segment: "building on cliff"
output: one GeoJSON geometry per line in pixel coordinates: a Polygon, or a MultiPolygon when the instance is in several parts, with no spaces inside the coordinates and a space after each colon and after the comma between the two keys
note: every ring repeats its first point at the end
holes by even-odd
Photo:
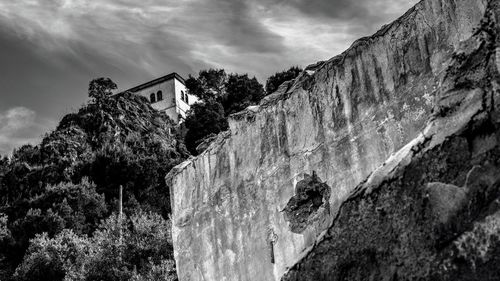
{"type": "Polygon", "coordinates": [[[134,87],[122,92],[131,92],[146,97],[151,103],[152,107],[160,111],[164,111],[177,125],[185,119],[187,112],[190,108],[190,106],[198,101],[197,97],[189,94],[185,85],[185,80],[177,73],[174,72],[169,74],[134,87]]]}

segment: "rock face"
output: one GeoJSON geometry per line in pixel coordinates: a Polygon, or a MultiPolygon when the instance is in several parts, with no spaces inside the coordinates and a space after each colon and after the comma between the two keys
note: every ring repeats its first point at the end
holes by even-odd
{"type": "Polygon", "coordinates": [[[416,138],[356,188],[355,192],[343,203],[333,224],[322,238],[305,257],[288,272],[282,280],[500,280],[500,75],[500,47],[500,2],[491,0],[484,21],[473,37],[462,45],[453,58],[436,95],[436,110],[423,133],[416,138]]]}
{"type": "MultiPolygon", "coordinates": [[[[465,229],[469,229],[485,210],[472,207],[470,203],[489,204],[496,194],[493,156],[488,156],[496,145],[494,121],[487,121],[494,101],[492,94],[495,81],[490,79],[498,67],[495,55],[486,56],[481,47],[491,51],[491,43],[479,44],[478,38],[488,37],[484,31],[469,40],[485,13],[488,0],[423,0],[399,19],[368,38],[360,39],[341,55],[309,67],[293,82],[287,83],[258,105],[230,118],[230,131],[220,135],[204,153],[174,168],[167,178],[171,187],[174,250],[180,280],[280,280],[286,272],[286,280],[386,280],[402,279],[407,269],[414,276],[426,276],[422,264],[432,264],[432,251],[405,248],[418,238],[443,249],[465,229]],[[407,188],[397,181],[385,180],[398,173],[408,178],[407,188]],[[480,192],[485,183],[492,185],[486,196],[480,192]],[[428,231],[415,233],[419,223],[428,231]],[[452,141],[459,131],[463,138],[452,141]],[[407,262],[413,264],[403,267],[410,256],[416,258],[407,262]],[[379,182],[395,186],[381,188],[379,182]],[[453,53],[463,44],[467,45],[458,53],[453,53]],[[431,111],[435,117],[427,124],[431,111]],[[428,216],[429,220],[417,220],[422,216],[428,216]],[[372,174],[385,161],[384,167],[372,174]],[[379,190],[386,192],[378,199],[379,190]],[[370,175],[369,180],[360,185],[370,175]]],[[[489,242],[476,249],[468,248],[467,240],[490,237],[496,223],[493,218],[463,239],[462,256],[469,251],[482,251],[489,257],[489,242]]],[[[442,265],[434,272],[445,272],[455,261],[442,257],[442,265]]]]}

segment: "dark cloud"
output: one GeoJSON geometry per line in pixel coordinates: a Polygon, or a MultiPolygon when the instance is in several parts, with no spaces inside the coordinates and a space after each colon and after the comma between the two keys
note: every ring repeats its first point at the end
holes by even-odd
{"type": "MultiPolygon", "coordinates": [[[[258,0],[254,1],[234,0],[113,0],[40,0],[20,1],[0,0],[0,63],[2,70],[0,77],[0,118],[15,108],[29,108],[34,114],[36,128],[47,128],[66,113],[76,110],[87,98],[86,92],[88,83],[92,78],[104,76],[110,77],[123,89],[159,76],[175,71],[184,76],[209,67],[221,67],[230,72],[249,73],[263,82],[267,76],[292,65],[304,65],[329,58],[339,53],[358,37],[375,31],[377,25],[390,21],[398,14],[402,14],[415,0],[286,0],[258,0]]],[[[0,154],[12,148],[12,144],[39,138],[41,129],[32,130],[32,135],[17,136],[10,128],[9,138],[13,140],[6,144],[6,133],[0,129],[3,138],[0,142],[0,154]]],[[[24,127],[21,131],[25,134],[31,132],[24,127]]]]}
{"type": "Polygon", "coordinates": [[[350,31],[357,34],[362,33],[369,33],[374,31],[374,29],[393,20],[399,16],[412,5],[417,3],[419,0],[262,0],[263,5],[270,5],[276,7],[290,6],[296,9],[306,16],[319,18],[323,18],[324,21],[332,24],[343,23],[350,23],[350,31]]]}
{"type": "MultiPolygon", "coordinates": [[[[329,1],[319,0],[293,0],[288,3],[303,12],[314,16],[318,15],[343,20],[349,20],[370,17],[368,18],[373,18],[374,16],[371,10],[376,0],[333,0],[329,1]]],[[[375,15],[375,17],[382,16],[380,15],[375,15]]]]}
{"type": "Polygon", "coordinates": [[[190,7],[190,12],[191,16],[188,21],[182,23],[192,26],[198,26],[200,29],[199,35],[203,38],[207,39],[215,43],[227,46],[235,49],[235,51],[266,53],[278,53],[282,51],[284,47],[282,43],[283,38],[277,34],[273,33],[260,23],[257,19],[252,16],[249,1],[233,0],[214,0],[210,1],[204,1],[203,4],[197,3],[190,7]]]}

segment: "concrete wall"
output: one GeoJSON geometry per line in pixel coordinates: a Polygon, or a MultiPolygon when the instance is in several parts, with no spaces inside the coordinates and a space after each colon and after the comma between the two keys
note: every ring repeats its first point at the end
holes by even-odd
{"type": "Polygon", "coordinates": [[[187,89],[183,83],[176,79],[171,79],[142,90],[136,92],[136,93],[145,97],[150,101],[150,96],[153,92],[156,95],[157,92],[161,90],[163,95],[163,100],[152,103],[152,107],[156,109],[161,111],[165,111],[168,116],[175,122],[178,123],[180,122],[179,115],[184,119],[191,105],[199,101],[196,97],[188,94],[189,100],[188,98],[189,104],[181,99],[181,92],[187,93],[187,89]]]}
{"type": "Polygon", "coordinates": [[[145,97],[150,101],[150,96],[153,92],[156,95],[157,92],[161,90],[164,99],[158,102],[152,103],[152,107],[158,110],[165,111],[170,118],[177,122],[178,122],[178,118],[176,114],[174,114],[170,109],[175,109],[175,105],[176,103],[174,94],[175,92],[175,85],[174,80],[169,80],[162,83],[157,84],[145,89],[135,92],[135,94],[141,95],[145,97]]]}
{"type": "Polygon", "coordinates": [[[186,112],[190,109],[190,105],[194,104],[194,103],[198,102],[198,100],[195,96],[188,94],[187,87],[179,81],[175,79],[174,81],[175,89],[175,94],[177,102],[176,112],[182,116],[184,119],[186,116],[186,112]],[[181,99],[181,92],[182,92],[186,95],[188,95],[188,103],[181,99]]]}
{"type": "Polygon", "coordinates": [[[329,225],[339,206],[358,184],[391,155],[415,137],[422,128],[431,110],[434,91],[439,82],[439,76],[451,53],[461,40],[470,37],[473,27],[478,24],[485,8],[485,1],[453,0],[424,0],[394,23],[387,26],[373,36],[359,40],[343,54],[323,63],[311,66],[291,85],[266,98],[259,106],[252,107],[230,119],[230,131],[222,134],[203,154],[174,168],[167,178],[171,187],[174,250],[180,281],[213,280],[279,280],[285,271],[300,259],[329,225]],[[328,202],[322,202],[322,209],[306,220],[309,226],[299,233],[292,232],[283,210],[296,193],[296,184],[314,172],[330,189],[328,202]],[[274,263],[271,263],[270,236],[278,239],[274,244],[274,263]]]}

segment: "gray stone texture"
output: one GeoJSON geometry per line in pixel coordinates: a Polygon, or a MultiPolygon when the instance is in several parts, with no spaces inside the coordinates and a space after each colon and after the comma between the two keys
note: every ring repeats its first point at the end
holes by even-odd
{"type": "Polygon", "coordinates": [[[358,40],[344,53],[328,61],[309,66],[295,81],[286,83],[275,93],[265,98],[262,103],[230,117],[230,131],[219,135],[204,153],[174,168],[166,178],[171,187],[174,251],[180,280],[279,280],[285,275],[285,280],[404,280],[404,275],[420,277],[453,264],[453,259],[442,258],[439,265],[430,266],[434,252],[424,247],[448,247],[453,239],[463,241],[462,252],[475,251],[488,255],[489,244],[477,235],[489,235],[496,222],[493,217],[483,226],[473,223],[481,212],[469,202],[489,205],[496,191],[495,156],[489,156],[496,148],[497,137],[487,121],[495,102],[492,89],[497,81],[490,79],[498,70],[496,47],[480,41],[481,34],[470,39],[486,11],[487,0],[424,0],[401,17],[372,36],[358,40]],[[297,184],[314,174],[328,187],[328,202],[302,199],[313,208],[296,228],[286,211],[288,205],[298,193],[297,184]],[[467,239],[477,239],[483,243],[478,249],[468,248],[467,239]],[[491,184],[491,194],[481,195],[481,187],[491,184]],[[472,238],[459,236],[467,228],[472,238]],[[270,232],[275,236],[275,243],[269,243],[270,232]],[[424,241],[421,247],[411,241],[424,241]],[[270,246],[275,257],[272,264],[270,246]]]}

